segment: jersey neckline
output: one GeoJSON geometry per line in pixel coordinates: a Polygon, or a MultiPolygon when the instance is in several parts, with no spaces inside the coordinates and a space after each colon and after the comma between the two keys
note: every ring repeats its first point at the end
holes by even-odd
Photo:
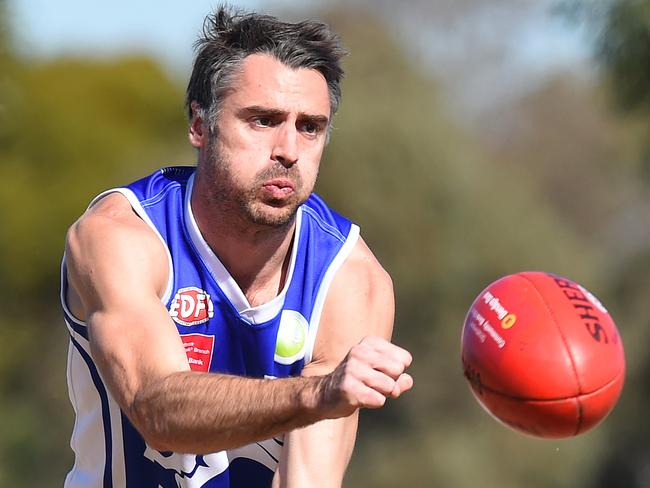
{"type": "Polygon", "coordinates": [[[270,320],[277,316],[282,309],[286,295],[293,278],[299,241],[302,217],[302,205],[297,209],[293,242],[287,276],[282,290],[278,295],[266,303],[252,307],[238,284],[224,265],[205,240],[196,222],[191,206],[191,197],[193,188],[195,173],[188,178],[185,195],[184,208],[184,220],[186,229],[190,239],[201,259],[221,290],[243,319],[252,324],[261,324],[270,320]]]}

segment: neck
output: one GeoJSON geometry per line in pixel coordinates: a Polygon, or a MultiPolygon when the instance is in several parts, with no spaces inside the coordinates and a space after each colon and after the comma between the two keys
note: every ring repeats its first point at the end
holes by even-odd
{"type": "Polygon", "coordinates": [[[284,226],[276,227],[256,224],[252,223],[230,206],[226,208],[209,198],[210,193],[204,186],[204,180],[196,175],[191,197],[191,205],[193,214],[199,229],[204,239],[237,283],[252,307],[273,299],[283,288],[289,264],[295,226],[295,218],[284,226]]]}

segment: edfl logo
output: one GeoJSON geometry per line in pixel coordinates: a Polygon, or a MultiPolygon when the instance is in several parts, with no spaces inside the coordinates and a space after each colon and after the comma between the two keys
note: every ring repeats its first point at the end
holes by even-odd
{"type": "Polygon", "coordinates": [[[214,314],[212,301],[209,294],[203,290],[199,288],[191,286],[182,288],[178,290],[170,306],[169,313],[172,318],[178,323],[185,326],[191,326],[201,324],[207,322],[214,314]]]}

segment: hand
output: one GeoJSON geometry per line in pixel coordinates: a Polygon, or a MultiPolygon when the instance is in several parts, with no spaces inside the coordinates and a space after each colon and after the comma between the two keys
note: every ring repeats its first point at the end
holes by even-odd
{"type": "Polygon", "coordinates": [[[327,418],[347,417],[359,408],[381,408],[385,403],[387,398],[396,398],[413,386],[413,378],[403,371],[411,364],[412,358],[409,352],[379,337],[368,336],[355,346],[350,351],[333,372],[323,378],[319,392],[320,402],[327,418]]]}

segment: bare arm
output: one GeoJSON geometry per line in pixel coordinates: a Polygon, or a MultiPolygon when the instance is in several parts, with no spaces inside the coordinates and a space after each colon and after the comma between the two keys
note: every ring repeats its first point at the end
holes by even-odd
{"type": "Polygon", "coordinates": [[[324,419],[348,415],[361,406],[374,406],[380,400],[368,390],[380,395],[372,386],[360,387],[356,380],[349,386],[330,375],[273,380],[262,380],[190,371],[184,349],[176,328],[159,298],[167,280],[167,261],[162,245],[151,229],[133,213],[127,201],[120,194],[105,197],[71,228],[67,242],[67,260],[70,285],[80,304],[80,315],[87,320],[92,355],[113,397],[149,444],[159,450],[199,453],[213,452],[250,443],[324,419]]]}
{"type": "MultiPolygon", "coordinates": [[[[377,395],[377,406],[383,405],[387,397],[395,398],[412,386],[412,379],[403,371],[411,362],[411,356],[405,351],[389,343],[392,333],[394,314],[394,303],[392,282],[365,244],[361,241],[338,273],[330,289],[321,320],[312,362],[306,366],[303,375],[328,375],[333,382],[342,371],[342,365],[354,372],[353,377],[360,378],[371,384],[385,383],[372,392],[377,395]]],[[[351,414],[335,419],[321,421],[301,429],[295,430],[286,435],[283,455],[274,482],[274,486],[299,487],[303,486],[340,487],[355,444],[358,419],[358,409],[351,414]]]]}

